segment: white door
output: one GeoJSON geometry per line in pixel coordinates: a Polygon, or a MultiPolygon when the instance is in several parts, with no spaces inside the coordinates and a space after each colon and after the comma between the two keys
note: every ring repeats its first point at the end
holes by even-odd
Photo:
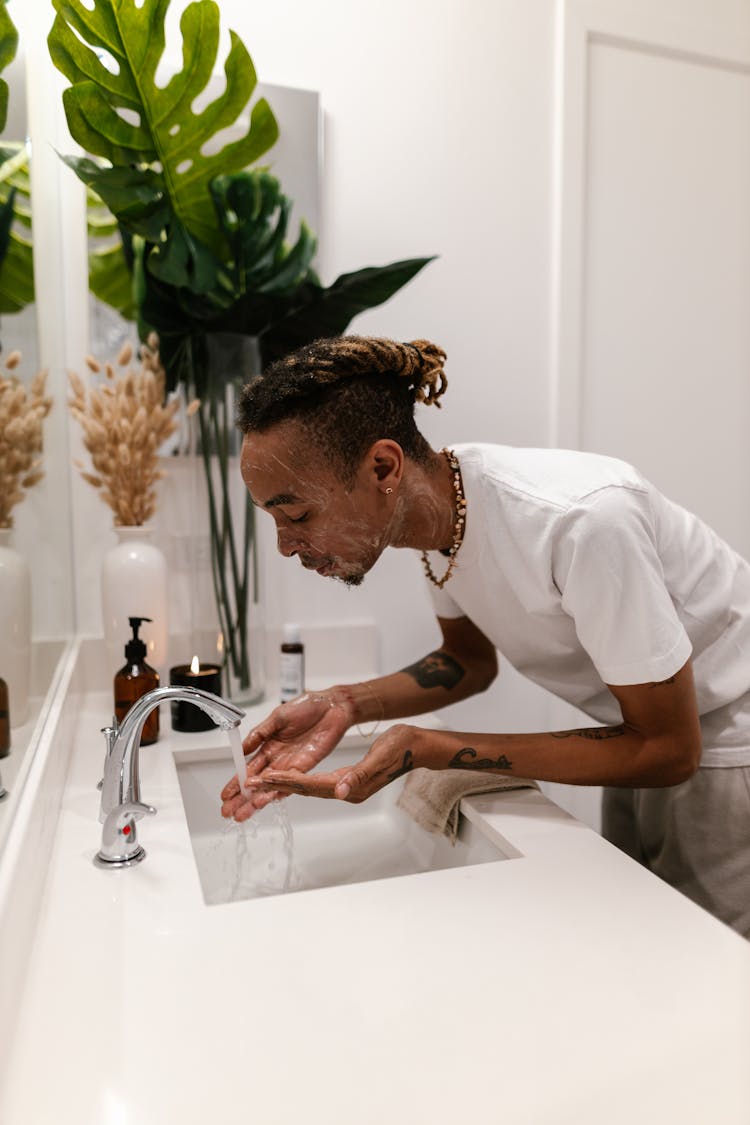
{"type": "Polygon", "coordinates": [[[561,91],[558,402],[556,443],[618,455],[635,463],[662,490],[706,519],[743,554],[750,557],[750,127],[750,0],[567,0],[565,11],[561,91]]]}
{"type": "MultiPolygon", "coordinates": [[[[612,454],[631,461],[669,496],[702,516],[739,551],[750,558],[750,0],[564,0],[559,10],[557,132],[556,317],[551,444],[612,454]]],[[[552,795],[582,819],[597,824],[596,793],[556,787],[552,795]]]]}

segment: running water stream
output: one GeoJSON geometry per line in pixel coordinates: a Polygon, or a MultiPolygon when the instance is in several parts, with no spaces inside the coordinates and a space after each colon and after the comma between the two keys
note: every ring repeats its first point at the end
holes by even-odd
{"type": "Polygon", "coordinates": [[[247,790],[245,785],[246,773],[246,762],[243,751],[242,742],[239,725],[228,729],[229,744],[237,774],[238,780],[243,797],[247,797],[247,790]]]}
{"type": "MultiPolygon", "coordinates": [[[[216,846],[221,849],[221,862],[228,889],[228,901],[255,896],[282,893],[292,889],[294,872],[293,859],[293,832],[284,800],[272,802],[244,823],[228,820],[223,834],[216,846]],[[234,847],[231,841],[231,835],[235,836],[234,847]]],[[[249,792],[245,786],[246,766],[239,728],[235,727],[228,731],[231,752],[243,796],[249,792]]],[[[219,901],[227,901],[223,894],[219,901]]]]}

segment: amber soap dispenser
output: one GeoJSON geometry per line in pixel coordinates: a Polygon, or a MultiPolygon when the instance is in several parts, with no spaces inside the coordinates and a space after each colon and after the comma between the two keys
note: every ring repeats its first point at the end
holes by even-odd
{"type": "MultiPolygon", "coordinates": [[[[126,664],[116,673],[114,680],[114,706],[117,723],[121,723],[130,708],[140,697],[159,686],[159,676],[155,669],[146,663],[147,645],[137,636],[142,622],[152,619],[132,616],[128,620],[133,634],[125,647],[126,664]]],[[[149,714],[143,726],[141,745],[146,745],[156,742],[159,734],[159,708],[155,707],[149,714]]]]}

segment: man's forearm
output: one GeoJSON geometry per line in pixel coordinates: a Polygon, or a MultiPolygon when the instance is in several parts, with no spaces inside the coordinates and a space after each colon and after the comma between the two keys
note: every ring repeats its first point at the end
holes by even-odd
{"type": "Polygon", "coordinates": [[[667,740],[649,740],[623,722],[613,726],[531,734],[495,734],[467,733],[409,728],[413,735],[406,750],[414,767],[422,766],[433,769],[483,770],[567,784],[649,787],[671,786],[682,781],[692,772],[683,760],[679,746],[667,740]]]}
{"type": "Polygon", "coordinates": [[[438,649],[400,671],[383,677],[350,685],[339,685],[331,689],[332,696],[347,703],[352,709],[355,723],[408,717],[427,713],[460,701],[486,689],[494,677],[494,671],[481,665],[467,664],[444,649],[438,649]]]}

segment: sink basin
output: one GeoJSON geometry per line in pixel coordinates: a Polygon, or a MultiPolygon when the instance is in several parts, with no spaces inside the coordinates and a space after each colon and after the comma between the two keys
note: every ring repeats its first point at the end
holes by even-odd
{"type": "MultiPolygon", "coordinates": [[[[500,860],[508,858],[478,826],[463,817],[455,846],[444,836],[427,833],[395,805],[405,780],[399,779],[359,805],[294,795],[270,805],[242,825],[221,818],[219,792],[235,772],[228,749],[222,759],[193,752],[189,758],[175,757],[193,851],[205,901],[211,905],[282,893],[355,883],[500,860]]],[[[326,770],[355,762],[360,755],[350,747],[337,750],[326,759],[326,770]]]]}

